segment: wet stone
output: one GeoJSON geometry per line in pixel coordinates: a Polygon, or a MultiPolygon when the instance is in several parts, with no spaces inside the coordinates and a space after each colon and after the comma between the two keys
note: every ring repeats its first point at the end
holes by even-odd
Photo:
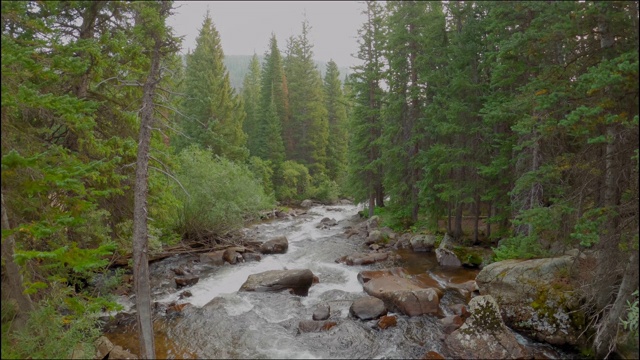
{"type": "Polygon", "coordinates": [[[298,329],[299,333],[320,332],[329,330],[337,324],[336,322],[332,321],[326,321],[304,320],[299,321],[298,329]]]}
{"type": "Polygon", "coordinates": [[[386,307],[383,301],[377,298],[371,296],[367,296],[358,299],[353,302],[349,310],[352,315],[362,320],[367,320],[376,319],[383,315],[387,313],[386,307]]]}
{"type": "Polygon", "coordinates": [[[196,284],[199,280],[199,276],[186,276],[184,277],[178,277],[174,278],[176,284],[178,288],[189,286],[196,284]]]}
{"type": "Polygon", "coordinates": [[[316,307],[316,308],[312,316],[313,321],[314,320],[325,320],[329,318],[330,314],[330,306],[327,304],[321,304],[316,307]]]}
{"type": "Polygon", "coordinates": [[[380,318],[380,319],[377,324],[380,329],[386,329],[390,327],[393,327],[397,325],[397,317],[393,315],[389,316],[390,315],[385,315],[380,318]]]}

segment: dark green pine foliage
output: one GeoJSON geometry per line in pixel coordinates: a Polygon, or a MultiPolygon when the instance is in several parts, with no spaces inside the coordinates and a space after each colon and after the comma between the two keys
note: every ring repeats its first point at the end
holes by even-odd
{"type": "MultiPolygon", "coordinates": [[[[256,144],[256,151],[255,155],[265,160],[270,159],[285,159],[284,146],[277,145],[283,143],[283,130],[289,121],[289,111],[287,85],[287,80],[284,73],[283,63],[282,59],[275,35],[271,36],[269,49],[265,54],[262,70],[259,115],[259,119],[257,125],[256,139],[250,140],[256,144]],[[275,119],[270,112],[272,106],[275,106],[275,119]],[[271,152],[277,149],[280,153],[275,154],[271,152]],[[269,133],[269,131],[279,131],[276,133],[269,133]],[[269,140],[276,143],[268,144],[269,140]]],[[[282,161],[271,163],[275,171],[279,168],[282,161]]]]}
{"type": "Polygon", "coordinates": [[[383,206],[384,193],[382,183],[381,149],[383,145],[380,143],[381,129],[381,103],[384,92],[381,86],[383,75],[382,71],[383,67],[382,49],[384,12],[380,4],[374,1],[368,1],[364,13],[368,18],[359,31],[359,49],[356,57],[362,61],[362,65],[355,66],[347,84],[351,94],[350,101],[350,115],[348,121],[349,136],[348,157],[348,187],[356,202],[368,201],[369,207],[369,215],[373,216],[375,206],[383,206]]]}
{"type": "Polygon", "coordinates": [[[383,155],[385,166],[385,189],[390,197],[394,212],[404,221],[415,223],[418,219],[420,204],[420,192],[419,183],[422,178],[422,172],[419,155],[434,139],[428,135],[430,118],[425,114],[425,107],[429,106],[437,89],[437,82],[435,78],[441,67],[441,55],[446,40],[445,29],[445,19],[440,2],[405,1],[387,3],[389,13],[387,20],[388,33],[385,48],[385,54],[389,64],[386,78],[389,86],[386,102],[383,136],[388,145],[383,155]]]}
{"type": "MultiPolygon", "coordinates": [[[[285,150],[281,135],[281,122],[278,116],[277,109],[274,97],[272,95],[272,100],[263,115],[262,127],[260,132],[262,135],[264,153],[262,155],[263,159],[271,161],[271,164],[274,164],[276,169],[285,161],[285,150]]],[[[279,171],[274,171],[277,176],[279,171]]]]}
{"type": "Polygon", "coordinates": [[[211,16],[207,13],[196,41],[196,47],[192,53],[187,55],[187,63],[185,75],[185,98],[182,108],[183,119],[182,124],[184,132],[189,138],[181,143],[179,147],[184,147],[190,143],[194,143],[211,150],[213,154],[226,157],[232,160],[243,160],[247,158],[246,137],[242,129],[245,113],[241,100],[236,95],[230,85],[228,73],[224,65],[224,55],[221,45],[219,34],[212,21],[211,16]]]}
{"type": "Polygon", "coordinates": [[[243,129],[247,137],[247,147],[251,156],[255,156],[258,151],[260,118],[261,72],[261,68],[258,56],[254,54],[249,65],[249,71],[243,81],[242,95],[246,117],[243,124],[243,129]]]}
{"type": "MultiPolygon", "coordinates": [[[[482,8],[475,2],[452,2],[447,5],[450,16],[447,36],[446,61],[438,72],[446,81],[446,86],[438,86],[438,95],[428,108],[429,118],[437,119],[428,126],[438,141],[427,150],[424,165],[432,185],[429,189],[435,190],[440,201],[429,202],[442,210],[448,210],[447,231],[455,237],[462,237],[462,220],[463,210],[472,208],[475,222],[473,238],[477,241],[479,237],[479,218],[481,210],[488,212],[482,201],[492,201],[495,194],[485,196],[488,186],[500,186],[500,179],[480,177],[478,167],[487,163],[492,157],[492,147],[484,145],[491,142],[491,130],[485,127],[479,112],[483,105],[483,97],[488,87],[488,77],[482,67],[484,43],[484,31],[482,27],[482,8]]],[[[428,212],[434,214],[439,214],[432,206],[428,212]]],[[[490,234],[490,226],[486,232],[490,234]]]]}
{"type": "Polygon", "coordinates": [[[334,61],[330,61],[327,65],[324,81],[325,102],[328,115],[329,131],[329,135],[327,149],[327,176],[338,184],[343,184],[346,174],[347,129],[347,124],[346,105],[341,83],[339,78],[340,74],[337,65],[334,61]]]}
{"type": "Polygon", "coordinates": [[[312,176],[326,172],[327,148],[329,133],[329,129],[322,85],[322,79],[313,59],[312,45],[308,37],[310,27],[306,19],[302,24],[302,33],[297,37],[289,39],[285,67],[289,88],[289,101],[291,112],[291,119],[285,137],[285,143],[287,147],[287,158],[307,166],[312,176]]]}

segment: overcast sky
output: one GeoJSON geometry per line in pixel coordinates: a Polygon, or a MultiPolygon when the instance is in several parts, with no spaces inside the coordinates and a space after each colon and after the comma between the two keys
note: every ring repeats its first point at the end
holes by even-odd
{"type": "Polygon", "coordinates": [[[224,55],[263,55],[267,49],[271,32],[275,33],[281,52],[285,49],[287,40],[291,35],[298,36],[301,32],[301,25],[305,14],[311,26],[310,37],[316,60],[327,61],[332,59],[340,66],[348,67],[358,63],[351,55],[357,52],[357,31],[362,25],[365,19],[361,12],[364,8],[364,4],[353,1],[175,1],[175,14],[169,19],[169,23],[175,30],[176,36],[184,35],[182,52],[195,48],[195,39],[202,25],[207,9],[209,9],[215,26],[220,34],[224,55]]]}

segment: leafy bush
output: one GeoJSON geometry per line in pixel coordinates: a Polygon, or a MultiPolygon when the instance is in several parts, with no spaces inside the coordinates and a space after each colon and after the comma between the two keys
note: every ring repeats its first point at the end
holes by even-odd
{"type": "Polygon", "coordinates": [[[184,235],[200,237],[212,234],[222,234],[240,228],[246,219],[257,216],[261,210],[274,206],[274,200],[265,194],[260,183],[246,166],[236,164],[224,158],[213,158],[210,152],[195,146],[189,146],[178,155],[180,167],[177,173],[177,177],[188,194],[181,190],[176,190],[176,196],[184,202],[179,218],[179,228],[184,235]]]}
{"type": "Polygon", "coordinates": [[[266,194],[272,194],[274,190],[273,187],[273,180],[274,172],[271,161],[262,159],[253,155],[249,160],[249,168],[261,183],[266,194]]]}
{"type": "Polygon", "coordinates": [[[636,300],[632,303],[628,301],[627,306],[628,313],[627,314],[627,320],[621,320],[624,329],[630,332],[633,337],[637,339],[638,335],[639,316],[638,297],[639,292],[637,289],[633,294],[636,300]]]}
{"type": "Polygon", "coordinates": [[[500,261],[510,259],[526,259],[542,257],[547,255],[540,245],[536,238],[532,236],[517,236],[510,238],[504,239],[497,248],[493,248],[495,261],[500,261]]]}
{"type": "Polygon", "coordinates": [[[280,184],[276,190],[277,198],[282,201],[287,202],[294,200],[301,200],[309,195],[311,178],[308,170],[305,166],[294,161],[288,160],[283,163],[281,167],[281,175],[280,184]]]}
{"type": "Polygon", "coordinates": [[[320,173],[313,178],[313,184],[309,193],[308,197],[312,198],[321,202],[325,202],[330,203],[338,200],[339,195],[340,191],[338,184],[334,181],[328,178],[328,176],[322,173],[320,173]]]}
{"type": "Polygon", "coordinates": [[[99,309],[88,309],[89,304],[75,296],[69,288],[61,287],[52,292],[52,296],[45,301],[40,302],[35,310],[30,313],[25,328],[15,332],[11,330],[12,320],[11,302],[2,301],[2,358],[27,358],[38,359],[71,358],[73,351],[78,347],[82,349],[84,356],[91,357],[95,352],[93,343],[101,334],[98,324],[98,318],[95,311],[99,309]],[[65,314],[60,313],[62,306],[66,307],[65,314]]]}

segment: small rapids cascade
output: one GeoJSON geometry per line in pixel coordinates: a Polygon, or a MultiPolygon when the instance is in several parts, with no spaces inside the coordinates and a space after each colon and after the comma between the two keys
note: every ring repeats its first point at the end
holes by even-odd
{"type": "MultiPolygon", "coordinates": [[[[363,271],[393,268],[417,278],[426,277],[437,287],[449,282],[460,283],[475,279],[478,270],[462,268],[440,268],[433,254],[398,250],[386,261],[368,265],[347,265],[335,261],[343,256],[364,251],[363,238],[345,235],[345,231],[362,221],[357,214],[359,207],[352,205],[312,206],[305,214],[253,225],[243,230],[245,236],[263,242],[283,235],[289,240],[287,253],[264,255],[260,261],[243,262],[233,265],[212,266],[198,262],[196,257],[175,256],[152,264],[152,291],[157,308],[177,307],[177,311],[159,311],[154,318],[157,358],[289,358],[312,359],[341,358],[436,358],[450,355],[444,340],[447,333],[440,319],[453,314],[450,305],[464,300],[457,292],[443,291],[436,314],[408,316],[400,312],[387,312],[388,319],[394,318],[391,327],[380,326],[378,319],[360,320],[349,311],[354,301],[367,296],[357,275],[363,271]],[[287,291],[275,292],[254,292],[238,291],[250,275],[272,270],[289,270],[308,269],[320,280],[310,287],[307,296],[298,296],[287,291]],[[200,279],[193,285],[178,289],[169,274],[172,268],[187,262],[200,279]],[[320,308],[330,309],[322,329],[306,330],[304,324],[313,323],[314,313],[320,308]],[[332,226],[319,226],[324,218],[332,219],[332,226]],[[186,289],[191,296],[185,297],[186,289]]],[[[105,329],[105,335],[114,343],[135,353],[138,345],[134,321],[119,314],[105,329]]],[[[565,358],[573,356],[549,345],[534,342],[519,334],[515,334],[518,341],[538,358],[565,358]]],[[[122,302],[130,313],[134,313],[131,298],[123,298],[122,302]]]]}

